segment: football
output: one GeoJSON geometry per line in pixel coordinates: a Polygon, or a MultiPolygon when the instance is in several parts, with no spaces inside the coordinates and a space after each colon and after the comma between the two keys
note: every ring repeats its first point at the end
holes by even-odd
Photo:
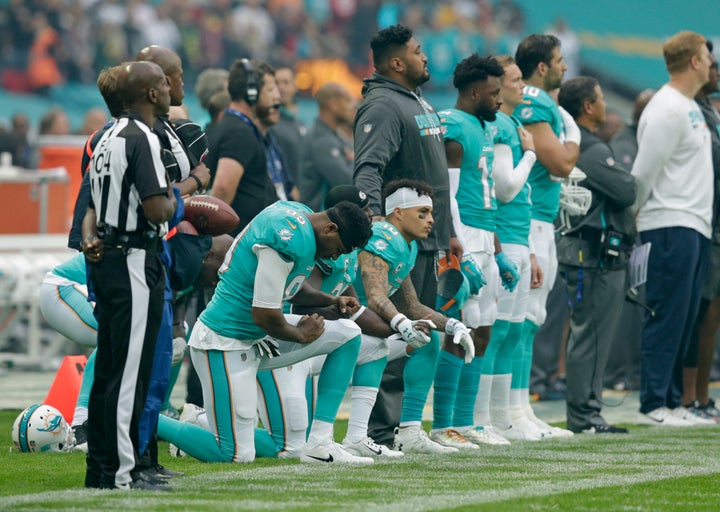
{"type": "Polygon", "coordinates": [[[185,206],[184,219],[190,222],[195,228],[199,234],[205,234],[215,236],[227,233],[231,231],[239,225],[239,217],[235,212],[227,203],[220,199],[205,195],[196,195],[190,197],[185,200],[185,206]]]}

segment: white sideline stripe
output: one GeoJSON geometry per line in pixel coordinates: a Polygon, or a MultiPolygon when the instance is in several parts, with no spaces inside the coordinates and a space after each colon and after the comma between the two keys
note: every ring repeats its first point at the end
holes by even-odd
{"type": "MultiPolygon", "coordinates": [[[[364,512],[379,510],[406,511],[410,512],[443,509],[451,503],[453,507],[567,493],[581,490],[608,487],[619,487],[658,480],[716,473],[720,473],[720,461],[710,454],[699,459],[690,453],[685,457],[677,452],[653,453],[655,466],[640,468],[639,464],[647,463],[647,454],[625,453],[603,453],[603,443],[596,443],[600,450],[577,462],[578,453],[568,453],[567,459],[563,461],[562,452],[546,452],[554,458],[542,457],[544,451],[529,451],[533,458],[553,461],[531,464],[522,460],[522,452],[503,454],[501,450],[485,453],[483,457],[408,457],[408,462],[415,460],[427,461],[426,466],[446,469],[454,462],[457,474],[477,468],[477,463],[517,466],[521,461],[527,468],[513,486],[508,487],[507,473],[494,480],[491,475],[485,482],[488,486],[504,484],[503,489],[481,489],[471,492],[428,492],[428,483],[424,480],[403,479],[405,495],[394,502],[352,504],[341,499],[348,492],[338,491],[332,484],[341,475],[362,475],[361,479],[366,482],[372,479],[370,474],[351,467],[333,467],[331,472],[326,467],[303,464],[261,468],[249,466],[245,469],[195,476],[187,476],[172,483],[178,493],[163,493],[155,497],[141,497],[96,490],[72,490],[4,497],[0,503],[0,510],[11,509],[20,505],[45,504],[51,501],[57,506],[64,504],[77,506],[90,496],[106,496],[111,499],[101,505],[107,507],[145,508],[175,505],[182,509],[205,504],[216,508],[221,502],[183,497],[181,492],[186,489],[202,489],[211,493],[213,487],[221,488],[224,482],[242,481],[244,489],[271,489],[281,497],[293,492],[294,488],[318,487],[328,491],[322,506],[338,505],[344,510],[364,512]],[[617,467],[642,472],[635,474],[604,475],[598,478],[585,475],[589,469],[606,470],[617,467]],[[313,482],[298,481],[296,485],[284,488],[276,483],[256,483],[276,476],[279,482],[290,481],[295,474],[299,477],[318,476],[313,482]],[[535,473],[548,476],[547,472],[554,468],[566,477],[555,483],[536,477],[535,473]],[[576,480],[570,478],[575,471],[583,476],[576,480]],[[527,469],[537,469],[529,475],[527,469]]],[[[232,502],[233,508],[250,510],[283,509],[318,506],[317,501],[276,502],[272,500],[244,499],[237,495],[232,502]]],[[[386,483],[392,466],[402,465],[402,462],[383,462],[389,472],[375,475],[377,481],[386,483]]],[[[634,445],[639,447],[653,440],[639,437],[636,443],[624,443],[620,446],[634,445]]],[[[433,485],[441,485],[442,481],[434,481],[433,485]]]]}

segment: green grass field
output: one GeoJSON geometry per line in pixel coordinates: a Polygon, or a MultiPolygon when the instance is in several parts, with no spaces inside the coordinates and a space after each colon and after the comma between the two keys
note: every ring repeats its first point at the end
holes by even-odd
{"type": "MultiPolygon", "coordinates": [[[[1,411],[0,416],[0,510],[264,510],[359,511],[490,510],[494,512],[527,510],[606,511],[720,511],[720,426],[672,429],[632,427],[629,436],[578,435],[573,438],[530,443],[515,443],[508,447],[487,447],[472,455],[457,454],[443,457],[407,456],[402,462],[385,462],[363,467],[311,465],[290,461],[262,459],[250,465],[206,464],[190,458],[171,459],[167,453],[167,443],[161,443],[161,463],[187,474],[174,480],[172,493],[83,490],[84,454],[21,454],[11,449],[10,432],[18,411],[1,411]]],[[[335,438],[341,439],[347,423],[338,421],[335,438]]]]}

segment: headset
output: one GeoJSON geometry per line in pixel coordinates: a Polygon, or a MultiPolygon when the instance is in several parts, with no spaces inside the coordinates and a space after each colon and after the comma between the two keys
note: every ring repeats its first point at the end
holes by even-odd
{"type": "Polygon", "coordinates": [[[252,63],[249,59],[243,58],[241,62],[245,70],[246,76],[245,94],[244,98],[248,105],[253,106],[258,101],[259,95],[259,88],[255,76],[254,68],[252,63]]]}

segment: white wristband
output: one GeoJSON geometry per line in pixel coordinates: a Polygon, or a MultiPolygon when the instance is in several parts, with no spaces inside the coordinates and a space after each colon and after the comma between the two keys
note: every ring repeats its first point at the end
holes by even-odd
{"type": "Polygon", "coordinates": [[[399,323],[403,322],[403,321],[407,320],[407,318],[404,314],[400,313],[399,313],[394,316],[390,322],[390,325],[393,330],[398,331],[397,327],[399,323]]]}
{"type": "Polygon", "coordinates": [[[448,334],[454,334],[454,331],[457,324],[461,323],[460,321],[454,318],[450,318],[446,324],[445,328],[445,332],[448,334]]]}
{"type": "Polygon", "coordinates": [[[362,315],[365,311],[366,307],[361,305],[357,312],[350,317],[349,320],[354,321],[362,315]]]}

